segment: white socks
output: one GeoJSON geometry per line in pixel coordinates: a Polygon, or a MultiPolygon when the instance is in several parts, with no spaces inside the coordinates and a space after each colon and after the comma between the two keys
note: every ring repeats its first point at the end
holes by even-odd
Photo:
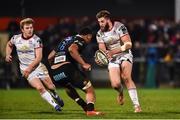
{"type": "Polygon", "coordinates": [[[128,92],[130,97],[132,101],[134,106],[139,106],[138,95],[137,97],[137,92],[136,88],[132,88],[127,90],[129,91],[128,92]]]}
{"type": "Polygon", "coordinates": [[[48,91],[47,91],[42,94],[41,95],[44,100],[45,100],[54,107],[57,105],[52,97],[48,91]]]}

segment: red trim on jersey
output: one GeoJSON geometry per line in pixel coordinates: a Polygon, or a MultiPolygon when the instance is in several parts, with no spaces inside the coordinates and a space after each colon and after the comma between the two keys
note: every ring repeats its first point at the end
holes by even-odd
{"type": "Polygon", "coordinates": [[[42,48],[43,48],[42,44],[40,47],[35,48],[35,49],[42,48]]]}
{"type": "Polygon", "coordinates": [[[124,35],[129,35],[129,33],[127,33],[122,36],[120,36],[120,38],[126,36],[124,35]]]}

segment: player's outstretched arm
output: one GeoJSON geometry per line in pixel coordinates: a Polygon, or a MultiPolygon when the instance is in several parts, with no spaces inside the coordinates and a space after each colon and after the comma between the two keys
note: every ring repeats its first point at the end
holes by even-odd
{"type": "Polygon", "coordinates": [[[74,44],[72,44],[68,49],[70,53],[70,54],[78,63],[82,65],[82,67],[86,70],[90,70],[91,69],[91,65],[85,62],[81,56],[80,55],[78,50],[78,48],[79,50],[78,45],[74,44]]]}
{"type": "Polygon", "coordinates": [[[56,53],[55,49],[54,51],[53,49],[50,54],[48,56],[48,61],[50,65],[51,65],[56,53]]]}
{"type": "Polygon", "coordinates": [[[129,35],[129,34],[124,35],[126,36],[121,37],[121,39],[123,43],[123,45],[119,48],[115,49],[110,52],[113,54],[115,54],[126,51],[127,49],[131,49],[132,45],[131,39],[129,35]]]}
{"type": "Polygon", "coordinates": [[[11,54],[13,49],[13,44],[9,41],[6,46],[6,56],[5,61],[8,62],[12,62],[12,58],[11,54]]]}

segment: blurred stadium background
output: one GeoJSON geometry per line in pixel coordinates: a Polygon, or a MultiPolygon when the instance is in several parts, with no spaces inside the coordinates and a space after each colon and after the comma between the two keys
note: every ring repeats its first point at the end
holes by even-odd
{"type": "MultiPolygon", "coordinates": [[[[163,87],[172,88],[176,88],[180,87],[180,0],[87,0],[52,0],[48,1],[40,0],[3,0],[0,9],[0,88],[7,89],[28,87],[27,81],[22,78],[19,72],[17,57],[14,50],[13,55],[14,57],[13,64],[8,64],[4,62],[5,52],[5,47],[7,42],[12,35],[19,33],[19,21],[25,17],[32,17],[35,21],[35,29],[37,34],[42,38],[44,45],[43,58],[42,62],[48,66],[47,59],[48,54],[57,43],[63,38],[69,35],[75,35],[79,28],[89,25],[93,30],[94,34],[99,30],[95,16],[99,10],[106,9],[110,11],[114,20],[119,20],[127,26],[133,42],[134,65],[133,68],[133,79],[138,86],[144,88],[158,88],[163,87]]],[[[84,54],[86,60],[93,65],[92,71],[87,74],[96,87],[111,87],[108,78],[108,72],[106,68],[97,66],[94,61],[94,53],[98,48],[95,35],[91,44],[87,48],[84,54]]]]}

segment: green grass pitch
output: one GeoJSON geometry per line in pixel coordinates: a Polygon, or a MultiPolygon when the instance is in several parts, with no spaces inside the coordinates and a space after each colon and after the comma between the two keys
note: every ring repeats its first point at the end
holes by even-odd
{"type": "MultiPolygon", "coordinates": [[[[116,103],[116,97],[117,93],[111,89],[95,89],[96,93],[96,109],[105,113],[105,115],[101,116],[86,116],[80,107],[73,101],[68,97],[63,89],[58,89],[58,92],[63,99],[65,103],[65,105],[62,112],[57,112],[41,98],[38,92],[32,89],[14,89],[10,90],[0,90],[0,119],[9,119],[13,118],[18,119],[36,119],[40,118],[45,119],[176,119],[180,118],[180,89],[138,89],[139,99],[142,107],[143,113],[133,113],[132,103],[131,102],[126,89],[125,92],[125,103],[122,107],[116,103]]],[[[84,94],[78,90],[78,91],[84,98],[84,94]]]]}

